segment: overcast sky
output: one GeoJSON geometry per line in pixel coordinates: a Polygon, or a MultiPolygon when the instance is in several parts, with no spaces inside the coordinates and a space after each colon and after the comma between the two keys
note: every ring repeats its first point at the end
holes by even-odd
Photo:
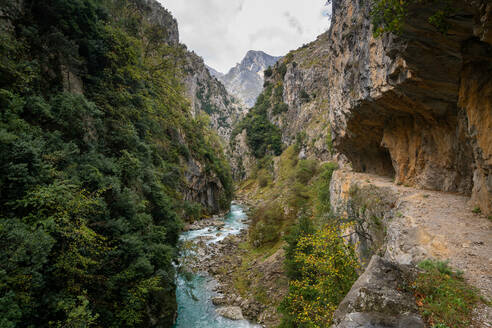
{"type": "Polygon", "coordinates": [[[262,50],[271,55],[278,56],[283,56],[289,51],[297,48],[308,42],[315,40],[317,36],[327,30],[329,23],[328,15],[330,8],[325,6],[326,0],[159,0],[173,15],[178,21],[180,36],[180,41],[205,59],[206,63],[219,71],[226,72],[244,57],[248,50],[262,50]]]}

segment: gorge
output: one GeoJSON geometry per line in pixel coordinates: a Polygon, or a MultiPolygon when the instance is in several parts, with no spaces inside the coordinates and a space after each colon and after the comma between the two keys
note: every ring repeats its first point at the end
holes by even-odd
{"type": "Polygon", "coordinates": [[[441,328],[492,328],[492,4],[486,0],[386,1],[332,0],[331,27],[314,41],[277,58],[254,50],[226,75],[217,72],[180,41],[177,21],[166,8],[166,0],[0,0],[0,257],[0,327],[224,327],[441,328]]]}

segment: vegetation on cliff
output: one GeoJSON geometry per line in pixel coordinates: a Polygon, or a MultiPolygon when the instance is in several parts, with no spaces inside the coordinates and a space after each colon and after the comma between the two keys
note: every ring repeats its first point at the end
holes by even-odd
{"type": "MultiPolygon", "coordinates": [[[[283,316],[281,327],[325,327],[331,322],[334,310],[346,294],[357,277],[358,264],[354,249],[350,244],[346,244],[341,236],[344,228],[340,220],[334,219],[330,213],[330,184],[332,175],[337,166],[333,163],[320,163],[316,160],[298,158],[305,138],[299,135],[295,144],[287,148],[280,156],[275,158],[267,156],[260,160],[250,179],[244,182],[239,192],[253,201],[258,201],[257,209],[251,214],[252,222],[249,233],[250,253],[255,254],[254,259],[250,259],[248,263],[257,262],[269,256],[282,247],[285,249],[285,272],[289,282],[288,287],[284,284],[278,284],[275,295],[265,295],[263,299],[268,299],[270,306],[278,306],[283,316]],[[286,296],[278,300],[278,294],[286,296]]],[[[246,285],[252,287],[261,285],[260,281],[244,281],[244,275],[238,275],[238,286],[246,285]]]]}
{"type": "Polygon", "coordinates": [[[254,107],[249,112],[245,118],[234,128],[231,138],[231,140],[234,140],[235,136],[243,130],[246,130],[247,136],[247,142],[253,154],[257,158],[261,158],[268,154],[280,155],[282,149],[281,134],[279,129],[269,121],[267,111],[271,104],[269,100],[262,93],[258,98],[254,107]]]}
{"type": "Polygon", "coordinates": [[[472,312],[479,299],[477,290],[464,281],[462,272],[456,271],[449,267],[448,263],[439,261],[427,260],[420,263],[419,268],[423,270],[418,276],[412,287],[416,296],[418,305],[423,316],[429,325],[436,328],[443,328],[452,327],[461,328],[470,327],[472,312]]]}
{"type": "Polygon", "coordinates": [[[378,36],[386,32],[401,33],[403,26],[408,18],[409,14],[409,8],[417,6],[429,5],[433,8],[431,13],[429,13],[427,18],[430,24],[431,24],[441,32],[444,33],[448,30],[448,24],[446,21],[455,11],[452,5],[452,0],[409,0],[405,1],[397,0],[375,0],[371,13],[374,34],[378,36]]]}
{"type": "Polygon", "coordinates": [[[286,105],[280,100],[282,99],[283,85],[279,84],[275,88],[271,85],[267,86],[257,99],[255,105],[249,112],[244,119],[239,122],[235,127],[231,136],[231,143],[240,132],[246,129],[247,137],[247,143],[253,154],[257,158],[262,158],[266,155],[272,155],[279,156],[282,152],[282,148],[281,133],[280,129],[269,120],[269,111],[272,110],[279,113],[286,110],[286,105]]]}
{"type": "MultiPolygon", "coordinates": [[[[331,325],[334,312],[357,278],[358,261],[354,248],[351,244],[347,244],[341,236],[345,227],[331,224],[311,233],[305,230],[304,234],[295,239],[288,237],[289,243],[286,258],[287,265],[291,268],[289,272],[290,283],[288,295],[283,302],[281,308],[284,315],[282,327],[298,327],[315,328],[327,327],[331,325]]],[[[305,227],[306,223],[301,221],[300,225],[305,227]]]]}
{"type": "Polygon", "coordinates": [[[57,0],[41,1],[26,0],[20,8],[4,13],[11,21],[1,28],[0,57],[0,219],[0,327],[141,327],[171,323],[176,309],[173,260],[182,216],[188,215],[186,209],[197,207],[182,201],[181,192],[185,186],[184,176],[186,159],[191,157],[204,164],[209,171],[219,177],[225,188],[226,198],[230,198],[232,190],[230,174],[220,153],[220,145],[203,122],[192,118],[180,79],[179,63],[183,57],[184,48],[166,44],[167,31],[161,26],[154,25],[144,17],[147,9],[143,1],[79,1],[57,0]]]}

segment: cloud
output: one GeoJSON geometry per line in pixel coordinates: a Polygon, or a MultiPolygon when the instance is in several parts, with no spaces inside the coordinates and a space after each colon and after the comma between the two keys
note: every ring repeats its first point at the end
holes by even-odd
{"type": "Polygon", "coordinates": [[[329,28],[329,20],[323,14],[330,11],[323,0],[205,0],[159,0],[165,8],[169,9],[177,19],[180,32],[180,40],[202,57],[206,63],[220,71],[225,72],[241,60],[248,50],[262,50],[272,55],[285,55],[288,51],[298,48],[303,44],[312,41],[320,34],[329,28]]]}
{"type": "Polygon", "coordinates": [[[284,12],[284,16],[286,17],[288,22],[290,26],[296,30],[298,34],[303,34],[303,29],[301,24],[297,18],[293,16],[288,12],[284,12]]]}

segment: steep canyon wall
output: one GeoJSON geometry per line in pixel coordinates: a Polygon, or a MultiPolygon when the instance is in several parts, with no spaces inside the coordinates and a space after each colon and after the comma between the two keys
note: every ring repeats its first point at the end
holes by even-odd
{"type": "Polygon", "coordinates": [[[445,36],[428,23],[427,18],[433,8],[411,7],[408,20],[400,36],[386,35],[376,39],[372,34],[369,3],[365,1],[337,1],[334,5],[334,16],[330,33],[332,60],[329,68],[330,116],[334,147],[347,158],[355,171],[394,176],[396,183],[427,189],[455,192],[471,195],[473,203],[487,213],[492,211],[491,159],[490,140],[492,128],[491,113],[492,54],[490,41],[485,35],[487,19],[478,19],[480,11],[487,7],[490,16],[490,4],[484,3],[472,5],[459,0],[452,4],[458,12],[449,20],[450,28],[445,36]]]}

